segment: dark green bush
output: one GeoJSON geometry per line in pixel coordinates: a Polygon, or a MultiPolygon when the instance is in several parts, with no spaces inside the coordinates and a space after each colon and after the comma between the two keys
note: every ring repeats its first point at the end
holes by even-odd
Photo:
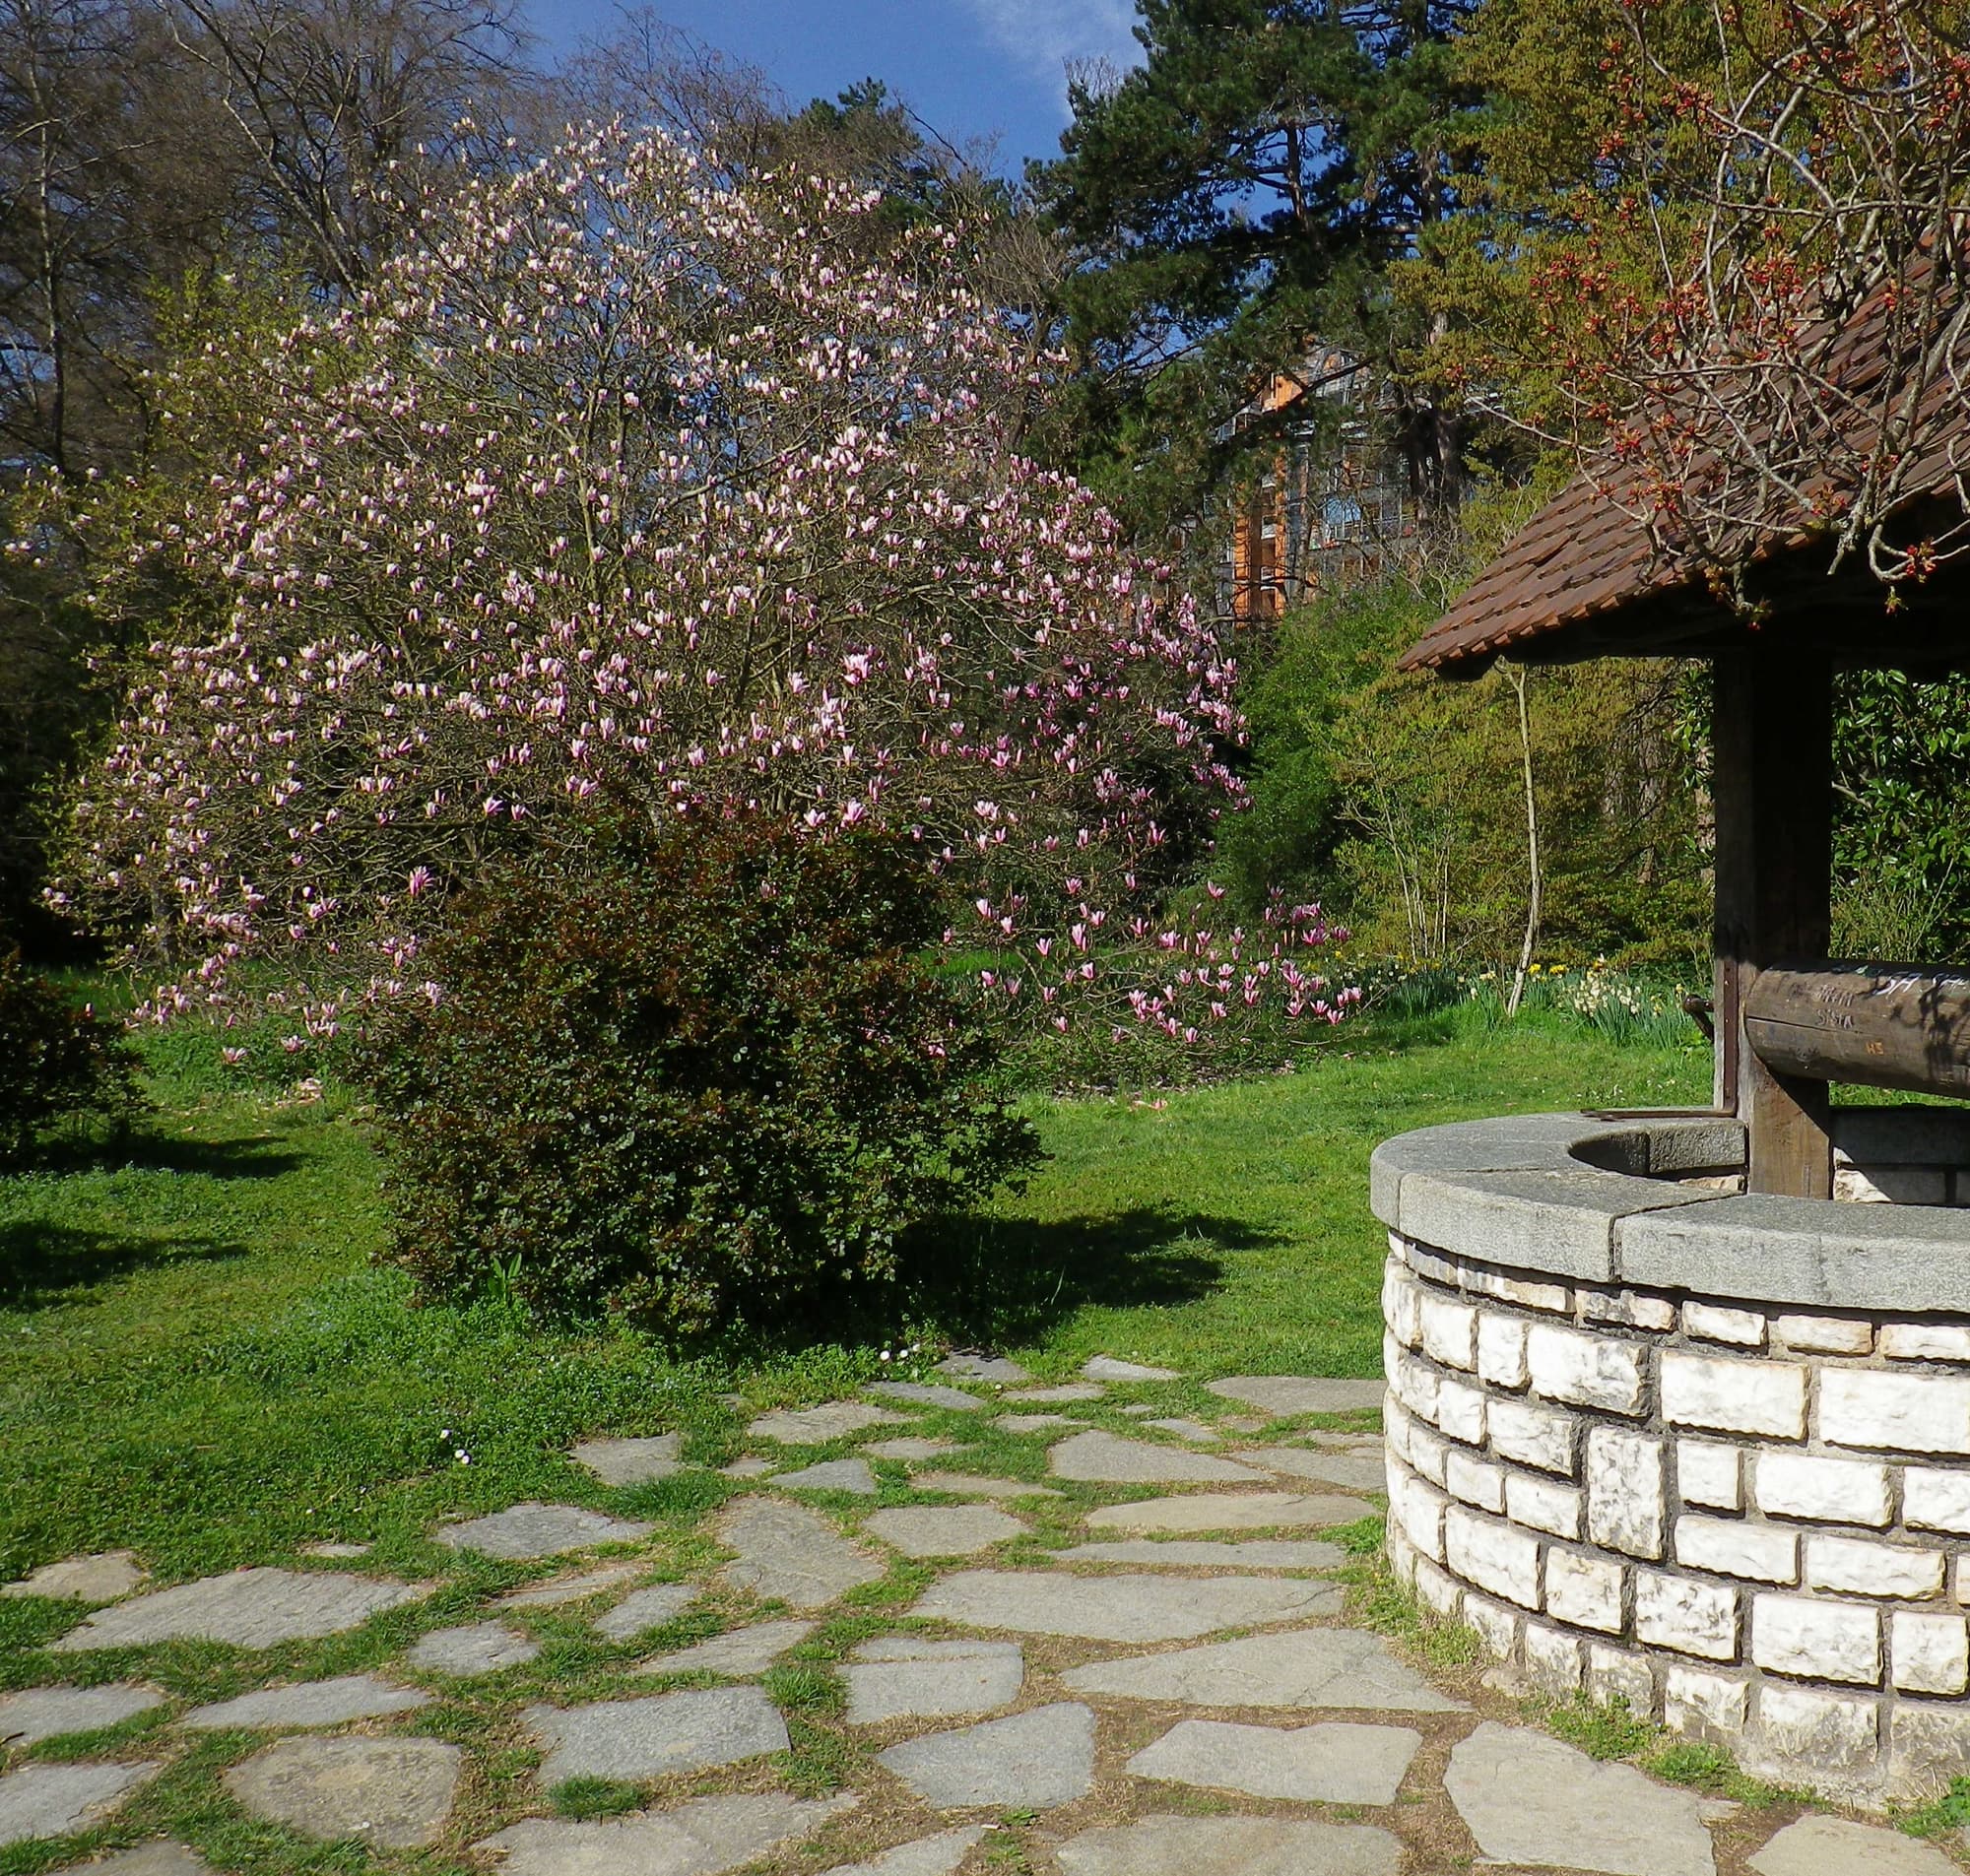
{"type": "Polygon", "coordinates": [[[398,1219],[391,1255],[430,1293],[451,1296],[497,1287],[544,1311],[606,1305],[633,1319],[677,1330],[780,1321],[899,1275],[921,1222],[1021,1174],[1039,1155],[1034,1132],[987,1087],[998,1046],[957,998],[915,961],[943,927],[939,904],[919,860],[897,841],[872,835],[820,839],[758,816],[683,820],[660,836],[621,823],[565,877],[513,871],[461,905],[424,955],[438,1001],[386,1013],[359,1052],[358,1072],[377,1100],[398,1219]]]}
{"type": "Polygon", "coordinates": [[[0,950],[0,1169],[25,1164],[45,1129],[57,1122],[90,1114],[123,1126],[142,1105],[135,1055],[117,1023],[75,1003],[54,982],[25,964],[18,950],[0,950]]]}

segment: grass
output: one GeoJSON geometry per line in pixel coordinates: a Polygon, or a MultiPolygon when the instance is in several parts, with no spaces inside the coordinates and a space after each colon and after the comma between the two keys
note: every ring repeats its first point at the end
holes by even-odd
{"type": "Polygon", "coordinates": [[[1026,1190],[982,1216],[944,1221],[937,1280],[894,1302],[897,1321],[806,1347],[728,1349],[686,1359],[630,1330],[537,1325],[496,1304],[410,1309],[404,1280],[370,1261],[388,1232],[378,1166],[345,1092],[331,1082],[320,1099],[227,1082],[211,1040],[188,1032],[150,1044],[157,1113],[113,1159],[76,1148],[67,1163],[0,1185],[0,1579],[65,1555],[130,1544],[166,1577],[239,1566],[324,1539],[375,1542],[378,1564],[412,1571],[432,1561],[422,1534],[438,1516],[552,1496],[689,1524],[729,1488],[701,1472],[613,1495],[562,1456],[581,1435],[685,1429],[691,1458],[730,1457],[736,1425],[717,1395],[740,1385],[754,1403],[821,1399],[878,1373],[878,1348],[906,1339],[1005,1349],[1053,1377],[1099,1350],[1206,1374],[1238,1370],[1368,1375],[1379,1369],[1381,1232],[1365,1206],[1366,1158],[1379,1139],[1413,1127],[1499,1111],[1699,1099],[1708,1067],[1699,1049],[1625,1049],[1553,1019],[1527,1020],[1506,1039],[1451,1010],[1398,1032],[1366,1029],[1300,1072],[1185,1092],[1035,1103],[1050,1159],[1026,1190]]]}

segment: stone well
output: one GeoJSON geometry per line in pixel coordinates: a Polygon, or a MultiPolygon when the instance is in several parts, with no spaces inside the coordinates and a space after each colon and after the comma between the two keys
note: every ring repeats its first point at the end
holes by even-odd
{"type": "Polygon", "coordinates": [[[1844,1193],[1869,1203],[1740,1194],[1744,1129],[1731,1118],[1566,1114],[1448,1126],[1400,1136],[1374,1154],[1371,1202],[1391,1234],[1385,1289],[1390,1556],[1427,1604],[1475,1628],[1490,1651],[1546,1690],[1623,1698],[1634,1713],[1726,1745],[1748,1771],[1866,1805],[1931,1794],[1970,1762],[1970,1109],[1848,1109],[1834,1118],[1844,1193]]]}

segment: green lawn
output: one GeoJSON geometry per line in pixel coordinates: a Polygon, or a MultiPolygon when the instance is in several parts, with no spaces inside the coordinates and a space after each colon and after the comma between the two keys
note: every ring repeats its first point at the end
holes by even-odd
{"type": "MultiPolygon", "coordinates": [[[[1443,1019],[1400,1048],[1366,1030],[1297,1073],[1186,1092],[1043,1104],[1036,1110],[1051,1158],[1023,1195],[945,1227],[935,1279],[883,1320],[820,1332],[815,1346],[677,1357],[631,1332],[541,1329],[496,1307],[409,1309],[396,1274],[368,1267],[387,1226],[376,1162],[340,1092],[314,1103],[227,1090],[194,1041],[157,1046],[159,1114],[121,1162],[0,1181],[0,1579],[78,1551],[133,1544],[164,1576],[286,1557],[311,1538],[377,1540],[379,1562],[417,1568],[432,1516],[546,1494],[619,1505],[559,1456],[581,1434],[688,1428],[699,1458],[734,1452],[739,1423],[717,1395],[741,1387],[752,1401],[819,1399],[876,1372],[882,1343],[922,1339],[1005,1350],[1051,1378],[1103,1350],[1206,1374],[1245,1370],[1368,1375],[1378,1367],[1381,1232],[1365,1209],[1366,1156],[1385,1135],[1447,1119],[1561,1106],[1675,1104],[1703,1098],[1709,1068],[1702,1049],[1630,1050],[1543,1018],[1506,1032],[1443,1019]]],[[[722,1480],[645,1488],[682,1518],[722,1480]]],[[[0,1603],[0,1641],[36,1606],[0,1603]]]]}

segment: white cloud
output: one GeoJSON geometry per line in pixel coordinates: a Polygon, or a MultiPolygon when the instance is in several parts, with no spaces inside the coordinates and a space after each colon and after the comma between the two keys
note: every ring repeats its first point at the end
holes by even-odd
{"type": "Polygon", "coordinates": [[[1132,0],[962,0],[996,41],[1022,66],[1049,85],[1064,123],[1068,120],[1066,67],[1073,60],[1103,58],[1124,69],[1139,62],[1142,50],[1131,32],[1138,16],[1132,0]]]}

